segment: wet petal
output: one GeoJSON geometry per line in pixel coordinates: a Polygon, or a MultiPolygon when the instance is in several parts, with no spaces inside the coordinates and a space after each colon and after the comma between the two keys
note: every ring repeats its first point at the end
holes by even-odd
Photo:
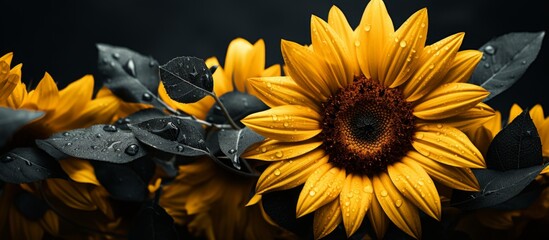
{"type": "Polygon", "coordinates": [[[484,127],[485,127],[491,131],[493,137],[494,136],[502,129],[502,124],[501,113],[498,111],[496,111],[493,118],[492,118],[485,123],[484,122],[484,127]]]}
{"type": "Polygon", "coordinates": [[[428,94],[414,107],[414,111],[413,113],[416,117],[427,120],[434,120],[443,119],[455,116],[468,110],[475,106],[488,96],[489,92],[477,85],[465,83],[450,83],[448,84],[444,84],[428,94]]]}
{"type": "Polygon", "coordinates": [[[351,68],[349,52],[346,45],[335,31],[325,21],[315,16],[311,16],[311,34],[312,44],[314,47],[314,52],[319,54],[324,61],[325,61],[329,71],[326,72],[330,74],[327,77],[332,80],[327,83],[332,95],[338,92],[339,89],[348,86],[353,80],[353,69],[351,68]]]}
{"type": "Polygon", "coordinates": [[[340,195],[339,202],[347,236],[349,237],[358,230],[361,225],[367,211],[371,204],[373,196],[373,189],[372,184],[368,176],[362,176],[353,174],[349,174],[346,178],[340,195]]]}
{"type": "MultiPolygon", "coordinates": [[[[17,86],[20,81],[20,74],[11,74],[10,76],[10,68],[9,64],[3,61],[0,61],[0,103],[5,101],[10,95],[12,92],[17,86]]],[[[20,70],[21,65],[18,65],[20,70]]]]}
{"type": "Polygon", "coordinates": [[[322,144],[322,140],[315,138],[313,138],[308,140],[295,143],[293,142],[283,142],[275,140],[266,140],[257,146],[246,151],[241,157],[261,160],[268,161],[277,161],[281,159],[287,159],[297,157],[307,153],[315,149],[322,144]]]}
{"type": "Polygon", "coordinates": [[[341,187],[345,179],[345,169],[340,169],[329,163],[325,163],[317,168],[309,177],[305,183],[299,197],[296,209],[296,216],[301,217],[316,210],[321,207],[337,198],[341,190],[341,187]]]}
{"type": "MultiPolygon", "coordinates": [[[[245,83],[249,77],[260,77],[264,69],[265,65],[265,44],[263,39],[259,39],[248,51],[243,54],[242,59],[235,59],[236,66],[233,70],[232,75],[235,85],[239,91],[244,92],[246,91],[245,87],[245,83]]],[[[228,74],[227,78],[231,77],[228,74]]]]}
{"type": "Polygon", "coordinates": [[[459,51],[456,55],[453,61],[450,66],[449,70],[443,78],[445,83],[464,83],[469,80],[477,65],[481,59],[483,54],[477,50],[466,50],[462,51],[459,51]]]}
{"type": "Polygon", "coordinates": [[[10,82],[17,82],[16,86],[12,90],[8,97],[2,100],[0,97],[0,103],[14,109],[19,109],[27,97],[27,92],[25,84],[21,82],[21,70],[22,64],[18,64],[18,65],[11,69],[6,81],[10,82]]]}
{"type": "Polygon", "coordinates": [[[406,161],[414,161],[422,167],[432,178],[449,187],[460,190],[467,191],[479,191],[479,185],[477,179],[469,168],[462,168],[454,167],[440,163],[422,155],[415,151],[409,151],[405,157],[406,161]]]}
{"type": "Polygon", "coordinates": [[[495,111],[491,107],[484,103],[478,103],[478,104],[461,113],[456,115],[449,118],[441,119],[436,121],[437,123],[441,123],[452,127],[457,128],[465,132],[473,130],[494,119],[495,111]]]}
{"type": "Polygon", "coordinates": [[[455,128],[441,124],[429,124],[418,127],[412,143],[413,147],[420,153],[436,161],[449,165],[457,167],[482,168],[486,167],[482,154],[480,152],[463,132],[455,128]]]}
{"type": "Polygon", "coordinates": [[[357,59],[363,74],[370,79],[378,79],[378,70],[381,64],[381,60],[379,59],[390,40],[391,35],[394,33],[394,29],[393,24],[383,1],[379,0],[371,0],[368,4],[363,14],[359,25],[357,29],[357,34],[359,45],[355,44],[357,53],[357,59]]]}
{"type": "Polygon", "coordinates": [[[522,113],[523,109],[517,104],[516,103],[512,105],[510,110],[508,119],[508,123],[511,123],[516,117],[522,113]]]}
{"type": "Polygon", "coordinates": [[[4,62],[8,64],[8,66],[11,65],[11,62],[13,58],[13,52],[8,52],[10,53],[7,53],[1,57],[0,58],[0,62],[4,62]]]}
{"type": "Polygon", "coordinates": [[[332,94],[329,86],[330,82],[329,78],[328,69],[323,59],[307,47],[298,44],[290,41],[282,40],[281,45],[282,54],[290,76],[297,84],[299,86],[303,88],[310,98],[314,99],[318,102],[325,102],[332,94]]]}
{"type": "Polygon", "coordinates": [[[38,84],[35,90],[31,91],[23,106],[24,107],[28,105],[30,106],[33,105],[39,106],[40,110],[51,111],[55,110],[58,106],[59,102],[59,94],[57,86],[52,77],[46,72],[44,76],[38,84]]]}
{"type": "Polygon", "coordinates": [[[51,121],[59,121],[60,118],[63,121],[72,121],[74,117],[78,116],[92,98],[94,86],[94,79],[92,75],[86,75],[80,79],[73,82],[59,92],[59,101],[65,104],[60,108],[56,112],[56,117],[51,121]]]}
{"type": "Polygon", "coordinates": [[[317,149],[301,156],[294,158],[271,163],[264,171],[259,178],[256,184],[256,194],[261,194],[275,190],[280,190],[289,189],[303,184],[318,167],[328,162],[329,156],[321,149],[317,149]]]}
{"type": "Polygon", "coordinates": [[[241,121],[245,124],[245,125],[260,134],[269,138],[282,141],[295,142],[306,140],[315,136],[322,131],[318,122],[322,120],[319,114],[309,108],[297,105],[284,105],[282,106],[276,107],[260,112],[249,115],[241,121]]]}
{"type": "MultiPolygon", "coordinates": [[[[232,40],[228,46],[225,61],[225,73],[226,78],[232,81],[235,80],[235,85],[237,79],[241,79],[244,71],[246,71],[248,66],[246,66],[247,62],[246,59],[252,50],[253,45],[246,40],[242,38],[237,38],[232,40]],[[236,76],[238,73],[238,78],[236,76]]],[[[241,90],[239,87],[237,84],[238,91],[244,91],[243,85],[241,90]]],[[[243,80],[238,82],[243,84],[243,80]]]]}
{"type": "Polygon", "coordinates": [[[408,102],[412,102],[416,101],[436,88],[439,87],[451,64],[462,42],[464,34],[462,33],[458,33],[444,39],[432,45],[425,47],[419,59],[422,64],[417,69],[403,87],[403,94],[408,102]]]}
{"type": "Polygon", "coordinates": [[[495,135],[493,135],[491,131],[485,127],[484,126],[480,126],[469,133],[467,134],[472,142],[483,155],[485,157],[489,147],[489,146],[493,139],[495,135]]]}
{"type": "Polygon", "coordinates": [[[119,109],[119,100],[115,96],[111,97],[106,97],[92,100],[88,103],[83,111],[74,121],[65,123],[65,125],[59,125],[60,130],[64,130],[69,129],[86,127],[95,124],[105,123],[109,123],[110,121],[119,109]]]}
{"type": "Polygon", "coordinates": [[[537,129],[539,130],[545,120],[543,109],[541,105],[540,104],[536,104],[535,106],[530,109],[529,114],[537,129]]]}
{"type": "Polygon", "coordinates": [[[381,66],[378,70],[379,80],[383,85],[393,88],[399,86],[409,79],[417,65],[420,64],[419,57],[423,50],[426,41],[428,20],[427,15],[427,9],[423,9],[418,11],[405,21],[399,29],[392,35],[393,41],[389,41],[384,51],[384,54],[381,55],[382,61],[381,66]]]}
{"type": "Polygon", "coordinates": [[[97,209],[97,206],[93,202],[87,185],[83,184],[71,183],[65,180],[59,179],[47,179],[47,188],[53,197],[54,196],[61,201],[69,207],[85,211],[92,211],[97,209]]]}
{"type": "Polygon", "coordinates": [[[389,220],[387,216],[383,210],[379,202],[376,197],[373,197],[372,199],[370,208],[367,213],[368,218],[375,232],[378,239],[383,239],[387,229],[388,229],[389,223],[390,225],[389,220]]]}
{"type": "Polygon", "coordinates": [[[313,229],[314,239],[319,239],[324,237],[330,233],[338,226],[342,219],[342,216],[338,199],[336,199],[323,206],[316,211],[314,216],[313,229]]]}
{"type": "MultiPolygon", "coordinates": [[[[207,96],[196,102],[188,104],[180,103],[170,98],[166,91],[166,90],[162,82],[160,82],[158,91],[159,97],[171,107],[178,110],[182,111],[188,114],[196,117],[199,119],[205,120],[208,112],[215,102],[214,98],[207,96]]],[[[216,84],[218,79],[214,82],[214,87],[220,84],[216,84]]],[[[220,79],[219,81],[221,82],[224,80],[220,79]]]]}
{"type": "Polygon", "coordinates": [[[266,77],[264,78],[250,78],[248,81],[248,88],[250,93],[257,97],[263,102],[271,108],[282,105],[301,105],[306,106],[318,112],[320,111],[320,107],[317,101],[309,97],[303,88],[295,83],[290,77],[266,77]]]}
{"type": "Polygon", "coordinates": [[[391,179],[396,188],[400,190],[400,193],[416,206],[424,212],[435,219],[440,220],[441,214],[441,207],[439,195],[433,182],[425,170],[413,160],[404,157],[401,162],[398,162],[388,166],[388,172],[391,179]]]}
{"type": "Polygon", "coordinates": [[[354,31],[349,24],[345,16],[341,10],[337,6],[332,6],[329,12],[328,19],[328,23],[339,36],[347,46],[349,62],[348,63],[352,70],[354,76],[360,76],[360,67],[357,60],[356,55],[356,50],[354,46],[356,37],[354,31]]]}
{"type": "Polygon", "coordinates": [[[381,173],[377,176],[373,176],[373,180],[374,192],[379,203],[390,220],[400,229],[409,235],[417,239],[421,238],[421,224],[417,208],[399,193],[398,189],[395,187],[390,178],[386,173],[381,173]]]}

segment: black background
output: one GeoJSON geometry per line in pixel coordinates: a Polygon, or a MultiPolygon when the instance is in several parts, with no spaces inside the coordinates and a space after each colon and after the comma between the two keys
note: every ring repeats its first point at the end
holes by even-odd
{"type": "MultiPolygon", "coordinates": [[[[253,42],[262,37],[266,43],[267,65],[282,63],[279,44],[282,37],[305,45],[310,43],[309,27],[311,13],[327,20],[329,9],[333,4],[343,10],[352,26],[356,28],[366,4],[367,0],[345,0],[323,1],[319,0],[223,1],[143,0],[57,0],[32,1],[28,0],[0,0],[0,14],[2,21],[0,32],[0,55],[14,51],[14,64],[23,62],[23,81],[36,84],[47,70],[61,87],[87,74],[96,74],[96,42],[126,47],[146,55],[152,56],[162,64],[177,56],[196,56],[202,58],[217,56],[223,65],[226,49],[232,38],[241,37],[253,42]]],[[[387,7],[396,28],[414,12],[424,7],[428,7],[429,19],[429,32],[427,40],[429,44],[457,32],[467,32],[461,49],[477,49],[490,39],[511,32],[535,32],[548,30],[549,16],[543,1],[524,0],[520,1],[471,0],[385,0],[387,7]]],[[[540,102],[549,114],[549,98],[544,85],[549,79],[546,75],[549,60],[548,39],[546,35],[540,54],[520,80],[508,90],[487,103],[506,114],[512,103],[518,103],[523,107],[530,107],[540,102]]]]}

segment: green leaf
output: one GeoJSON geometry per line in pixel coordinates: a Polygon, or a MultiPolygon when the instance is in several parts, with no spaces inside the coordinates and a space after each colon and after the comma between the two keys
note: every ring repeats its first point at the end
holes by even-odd
{"type": "Polygon", "coordinates": [[[19,109],[21,110],[15,110],[10,108],[0,107],[0,148],[4,146],[4,145],[18,129],[30,122],[43,116],[45,113],[38,111],[34,111],[19,109]]]}
{"type": "Polygon", "coordinates": [[[160,67],[161,79],[170,98],[181,103],[192,103],[198,101],[208,95],[213,95],[213,78],[210,70],[202,59],[194,57],[176,57],[160,67]]]}
{"type": "Polygon", "coordinates": [[[492,93],[483,101],[487,101],[509,88],[520,78],[530,65],[536,58],[541,48],[542,41],[545,33],[545,31],[533,33],[525,32],[514,32],[503,35],[493,39],[483,45],[480,49],[484,54],[481,61],[477,66],[469,82],[483,87],[492,93]]]}

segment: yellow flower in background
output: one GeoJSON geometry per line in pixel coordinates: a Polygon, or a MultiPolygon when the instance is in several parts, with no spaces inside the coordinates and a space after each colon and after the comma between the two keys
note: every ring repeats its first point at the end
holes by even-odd
{"type": "MultiPolygon", "coordinates": [[[[543,109],[541,105],[537,104],[529,110],[529,114],[532,119],[540,137],[542,146],[542,155],[545,157],[549,157],[549,117],[545,117],[543,109]]],[[[510,110],[508,124],[515,118],[523,111],[521,107],[517,104],[513,104],[510,110]]],[[[547,167],[544,171],[548,171],[547,167]]]]}
{"type": "Polygon", "coordinates": [[[471,191],[478,190],[479,185],[469,168],[485,168],[485,163],[482,155],[465,134],[460,129],[469,124],[479,126],[493,116],[493,110],[480,102],[490,93],[481,87],[466,83],[483,53],[474,50],[458,51],[464,35],[459,33],[425,47],[427,32],[427,12],[424,8],[415,13],[396,32],[382,0],[373,0],[368,4],[356,31],[351,28],[342,12],[336,7],[331,8],[327,23],[314,15],[311,19],[311,46],[305,46],[282,39],[282,52],[289,76],[251,79],[252,92],[272,109],[250,115],[242,120],[245,125],[269,139],[246,153],[244,157],[271,162],[256,184],[256,194],[249,204],[257,203],[263,194],[270,191],[289,189],[304,184],[296,208],[297,218],[314,212],[314,235],[317,239],[328,235],[343,221],[348,237],[357,231],[366,214],[380,239],[387,228],[389,219],[404,232],[416,238],[422,237],[418,208],[435,219],[440,219],[441,211],[440,198],[432,178],[450,188],[471,191]]]}
{"type": "MultiPolygon", "coordinates": [[[[214,81],[214,91],[217,96],[221,96],[224,94],[235,90],[241,92],[247,92],[246,79],[253,77],[264,77],[280,75],[281,68],[278,64],[265,68],[265,43],[261,38],[253,45],[246,40],[241,38],[235,38],[228,46],[224,67],[221,67],[217,58],[215,57],[208,58],[205,62],[208,67],[219,66],[213,75],[214,81]]],[[[205,120],[208,112],[215,103],[214,99],[210,97],[206,97],[195,103],[189,104],[184,104],[176,102],[169,97],[161,82],[159,89],[159,95],[163,101],[173,108],[187,113],[201,119],[205,120]]]]}
{"type": "MultiPolygon", "coordinates": [[[[180,166],[178,175],[173,182],[164,186],[160,200],[160,204],[174,219],[177,224],[184,224],[191,234],[209,239],[270,239],[279,238],[285,233],[267,219],[259,205],[249,207],[245,206],[255,181],[253,178],[240,176],[228,171],[207,158],[201,158],[192,163],[180,166]]],[[[246,92],[245,81],[250,77],[269,76],[280,75],[280,65],[273,65],[265,70],[265,48],[263,40],[259,40],[253,45],[241,38],[237,38],[230,43],[227,52],[224,68],[220,66],[216,58],[209,58],[206,62],[208,67],[215,65],[219,66],[213,75],[214,81],[214,91],[219,96],[232,91],[246,92]]],[[[192,104],[181,104],[170,99],[162,86],[159,90],[160,97],[172,107],[193,115],[201,119],[205,119],[208,112],[214,104],[214,100],[208,97],[192,104]]]]}

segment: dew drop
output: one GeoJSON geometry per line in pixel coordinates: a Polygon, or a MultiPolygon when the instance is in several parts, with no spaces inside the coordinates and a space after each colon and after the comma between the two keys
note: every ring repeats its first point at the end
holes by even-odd
{"type": "Polygon", "coordinates": [[[6,163],[10,162],[14,160],[14,158],[10,156],[6,156],[4,157],[3,157],[1,161],[4,163],[6,163]]]}
{"type": "Polygon", "coordinates": [[[112,56],[114,59],[119,59],[120,58],[120,54],[118,53],[113,53],[112,56]]]}
{"type": "Polygon", "coordinates": [[[405,40],[401,40],[400,43],[400,47],[404,48],[405,47],[407,46],[407,42],[405,40]]]}
{"type": "Polygon", "coordinates": [[[61,135],[66,136],[70,136],[70,133],[69,132],[65,132],[61,135]]]}
{"type": "Polygon", "coordinates": [[[526,65],[527,62],[524,60],[522,61],[521,62],[522,65],[526,65]]]}
{"type": "Polygon", "coordinates": [[[437,128],[441,129],[443,126],[443,125],[439,123],[438,125],[437,123],[437,128]]]}
{"type": "Polygon", "coordinates": [[[129,74],[134,77],[138,77],[136,75],[136,71],[135,64],[133,60],[134,59],[129,59],[125,65],[123,67],[125,71],[129,74]]]}
{"type": "Polygon", "coordinates": [[[364,27],[364,31],[369,32],[371,29],[371,25],[367,25],[364,27]]]}
{"type": "Polygon", "coordinates": [[[401,201],[403,200],[398,199],[395,201],[395,205],[397,208],[401,207],[403,202],[401,201]]]}
{"type": "Polygon", "coordinates": [[[275,156],[279,158],[283,157],[283,155],[282,151],[277,151],[275,154],[275,156]]]}
{"type": "Polygon", "coordinates": [[[91,148],[94,150],[96,150],[100,147],[96,145],[92,145],[91,148]]]}
{"type": "Polygon", "coordinates": [[[178,152],[183,152],[185,149],[183,146],[179,145],[176,147],[176,148],[178,152]]]}
{"type": "Polygon", "coordinates": [[[360,43],[361,44],[359,40],[356,40],[354,43],[355,47],[360,47],[360,43]]]}
{"type": "Polygon", "coordinates": [[[266,147],[262,147],[261,150],[261,152],[265,153],[267,150],[267,148],[266,147]]]}
{"type": "Polygon", "coordinates": [[[312,197],[317,193],[313,190],[311,190],[310,192],[309,190],[309,195],[312,197]]]}
{"type": "Polygon", "coordinates": [[[103,136],[99,133],[98,132],[95,136],[97,137],[95,138],[100,138],[103,136]]]}
{"type": "Polygon", "coordinates": [[[117,131],[117,127],[113,125],[105,125],[103,128],[104,131],[109,132],[115,132],[117,131]]]}
{"type": "Polygon", "coordinates": [[[496,49],[492,46],[490,45],[489,45],[485,47],[484,50],[487,54],[492,55],[494,54],[496,49]]]}
{"type": "Polygon", "coordinates": [[[365,186],[363,189],[364,192],[369,193],[373,193],[373,189],[372,186],[368,185],[370,186],[365,186]]]}
{"type": "Polygon", "coordinates": [[[139,146],[135,144],[133,144],[129,145],[125,150],[125,153],[131,156],[133,156],[137,154],[139,150],[139,146]]]}
{"type": "Polygon", "coordinates": [[[278,119],[278,116],[273,114],[272,116],[272,120],[275,121],[279,120],[278,119]]]}
{"type": "Polygon", "coordinates": [[[434,64],[430,64],[432,65],[429,65],[429,69],[433,69],[434,68],[434,64]]]}
{"type": "Polygon", "coordinates": [[[232,154],[236,153],[236,150],[235,149],[231,149],[227,152],[230,154],[232,154]]]}
{"type": "Polygon", "coordinates": [[[421,27],[424,28],[426,26],[425,23],[421,23],[421,27]]]}
{"type": "Polygon", "coordinates": [[[281,173],[280,169],[275,169],[274,174],[275,176],[279,176],[281,173]]]}
{"type": "Polygon", "coordinates": [[[424,182],[420,180],[418,182],[419,185],[423,186],[424,184],[424,182]]]}
{"type": "Polygon", "coordinates": [[[287,128],[288,126],[289,128],[289,123],[288,122],[284,122],[283,125],[283,126],[287,128]]]}
{"type": "Polygon", "coordinates": [[[66,146],[71,146],[72,144],[73,143],[69,142],[64,145],[66,146]]]}
{"type": "Polygon", "coordinates": [[[490,64],[489,63],[485,63],[483,66],[486,68],[489,68],[490,66],[490,64]]]}
{"type": "Polygon", "coordinates": [[[151,101],[153,97],[152,96],[152,95],[148,93],[144,93],[142,96],[142,100],[149,102],[151,101]]]}
{"type": "Polygon", "coordinates": [[[386,197],[388,194],[386,190],[382,190],[380,193],[382,197],[386,197]]]}
{"type": "Polygon", "coordinates": [[[345,203],[345,206],[349,206],[350,204],[349,200],[348,202],[347,200],[345,203]]]}

